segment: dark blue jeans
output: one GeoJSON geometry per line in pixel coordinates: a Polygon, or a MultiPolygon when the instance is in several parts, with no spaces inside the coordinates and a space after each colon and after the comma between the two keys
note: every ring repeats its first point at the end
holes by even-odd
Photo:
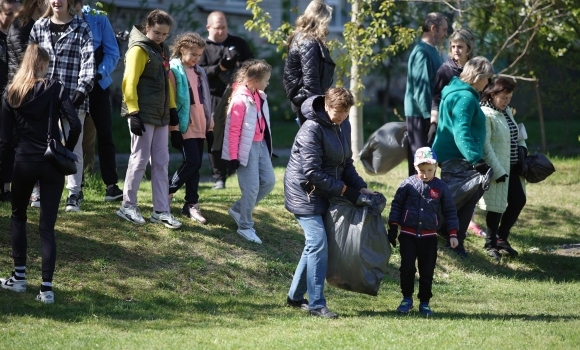
{"type": "Polygon", "coordinates": [[[185,184],[186,185],[185,202],[189,204],[197,204],[199,198],[198,191],[200,176],[199,171],[201,167],[203,152],[204,138],[193,138],[191,139],[184,139],[181,151],[183,158],[183,162],[179,169],[175,173],[171,179],[169,186],[169,193],[172,194],[174,193],[185,184]]]}

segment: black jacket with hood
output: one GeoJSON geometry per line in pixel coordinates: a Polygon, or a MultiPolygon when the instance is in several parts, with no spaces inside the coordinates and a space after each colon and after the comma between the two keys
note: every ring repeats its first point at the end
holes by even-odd
{"type": "Polygon", "coordinates": [[[441,93],[444,87],[448,85],[452,78],[456,76],[459,77],[463,70],[463,67],[459,67],[453,59],[449,58],[438,70],[436,74],[435,81],[435,85],[433,93],[432,104],[431,110],[439,111],[439,109],[441,98],[441,93]]]}
{"type": "Polygon", "coordinates": [[[24,103],[14,108],[8,103],[6,91],[3,95],[0,130],[0,174],[2,174],[6,165],[5,159],[13,145],[14,138],[18,138],[15,153],[15,161],[25,161],[38,162],[45,161],[44,156],[47,146],[47,139],[50,101],[53,100],[53,107],[51,133],[53,138],[58,139],[60,134],[59,125],[59,113],[67,120],[70,126],[70,131],[67,137],[66,148],[73,151],[82,130],[82,125],[73,105],[62,83],[54,79],[46,79],[36,83],[27,96],[24,103]]]}
{"type": "Polygon", "coordinates": [[[12,80],[22,61],[29,42],[30,33],[35,22],[33,19],[29,19],[26,25],[22,26],[23,18],[17,17],[10,25],[7,36],[7,48],[8,70],[8,83],[12,80]]]}
{"type": "Polygon", "coordinates": [[[363,179],[359,176],[353,164],[351,144],[351,125],[347,119],[339,125],[332,123],[324,108],[324,96],[312,96],[302,104],[302,112],[307,120],[301,127],[296,136],[284,177],[284,188],[285,208],[293,214],[306,215],[322,215],[326,214],[329,204],[328,198],[332,196],[340,197],[344,185],[358,191],[368,186],[363,179]]]}

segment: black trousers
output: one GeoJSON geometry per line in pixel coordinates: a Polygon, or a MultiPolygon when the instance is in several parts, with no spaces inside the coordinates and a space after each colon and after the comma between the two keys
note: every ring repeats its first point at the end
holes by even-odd
{"type": "Polygon", "coordinates": [[[526,203],[526,198],[516,167],[512,165],[510,172],[508,187],[507,207],[504,213],[500,213],[488,211],[486,216],[487,234],[488,235],[487,240],[494,245],[498,238],[502,240],[507,240],[511,229],[517,220],[526,203]]]}
{"type": "MultiPolygon", "coordinates": [[[[457,208],[457,213],[459,224],[459,228],[457,234],[458,244],[457,248],[464,249],[464,243],[466,236],[467,229],[471,220],[475,208],[479,200],[483,195],[484,191],[480,186],[477,191],[472,196],[463,206],[457,208]]],[[[438,233],[442,237],[449,241],[449,236],[448,229],[446,223],[443,223],[438,233]]]]}
{"type": "Polygon", "coordinates": [[[184,139],[181,151],[183,158],[183,163],[175,173],[171,179],[169,187],[169,192],[170,194],[174,193],[185,184],[186,185],[185,202],[188,204],[197,204],[199,198],[198,191],[200,176],[199,171],[201,167],[203,153],[204,139],[200,138],[194,138],[190,139],[184,139]]]}
{"type": "Polygon", "coordinates": [[[40,199],[40,213],[39,228],[42,250],[42,281],[52,281],[55,267],[56,255],[56,244],[54,228],[56,222],[60,199],[64,188],[65,176],[46,162],[23,162],[19,161],[14,163],[14,178],[12,182],[12,202],[11,233],[13,258],[15,266],[25,266],[27,259],[27,235],[26,231],[27,217],[27,210],[29,206],[29,198],[35,184],[38,180],[42,189],[42,195],[40,199]]]}
{"type": "Polygon", "coordinates": [[[427,143],[428,133],[430,125],[430,119],[426,119],[422,117],[406,117],[407,128],[409,145],[408,150],[408,166],[409,176],[416,174],[414,166],[414,155],[418,148],[432,146],[427,143]]]}
{"type": "MultiPolygon", "coordinates": [[[[221,158],[222,147],[215,147],[219,149],[212,150],[213,145],[214,141],[214,137],[213,132],[206,133],[206,138],[208,146],[208,156],[212,170],[212,177],[217,181],[221,181],[225,183],[227,178],[230,167],[230,162],[221,158]]],[[[221,100],[221,97],[211,96],[212,108],[215,111],[217,107],[221,100]]],[[[220,123],[225,122],[226,116],[220,116],[214,115],[214,123],[220,123]]],[[[223,136],[221,138],[223,141],[223,136]]]]}
{"type": "Polygon", "coordinates": [[[99,161],[101,174],[103,181],[107,186],[118,183],[118,177],[116,167],[116,160],[115,156],[116,152],[112,132],[112,121],[110,95],[110,88],[104,89],[96,82],[91,92],[89,92],[89,111],[96,129],[98,146],[99,161]]]}
{"type": "Polygon", "coordinates": [[[415,267],[415,261],[417,261],[419,272],[419,290],[418,297],[421,302],[429,302],[432,296],[432,284],[435,266],[436,266],[438,241],[436,236],[417,238],[402,232],[399,237],[401,259],[400,274],[401,290],[404,297],[412,297],[414,293],[414,288],[415,274],[417,270],[415,267]]]}

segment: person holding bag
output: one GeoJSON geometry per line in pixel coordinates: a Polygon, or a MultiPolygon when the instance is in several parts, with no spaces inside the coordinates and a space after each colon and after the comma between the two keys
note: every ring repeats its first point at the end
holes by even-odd
{"type": "Polygon", "coordinates": [[[0,279],[2,288],[18,292],[26,292],[27,213],[30,194],[37,180],[43,188],[43,195],[40,200],[40,215],[39,226],[42,248],[42,285],[37,300],[46,303],[54,303],[52,285],[56,256],[56,243],[54,229],[60,200],[64,186],[64,174],[45,159],[45,152],[47,148],[47,132],[54,137],[59,135],[58,114],[62,114],[70,126],[67,141],[65,146],[68,151],[73,151],[81,133],[82,125],[64,85],[56,79],[43,78],[47,75],[50,58],[48,52],[37,44],[31,43],[27,49],[21,66],[3,97],[2,103],[0,145],[0,175],[7,168],[6,157],[14,138],[18,138],[14,167],[14,178],[12,184],[12,207],[11,228],[12,250],[14,262],[14,271],[11,277],[0,279]]]}

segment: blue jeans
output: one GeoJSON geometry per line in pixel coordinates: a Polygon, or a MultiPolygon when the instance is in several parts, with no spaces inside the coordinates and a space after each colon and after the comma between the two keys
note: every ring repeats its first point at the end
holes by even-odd
{"type": "Polygon", "coordinates": [[[323,294],[324,284],[326,274],[328,266],[328,249],[327,238],[323,221],[323,217],[319,215],[294,215],[305,232],[305,247],[295,272],[294,277],[288,295],[290,299],[297,301],[303,299],[307,291],[310,299],[309,304],[310,310],[318,309],[326,306],[326,301],[323,294]]]}

